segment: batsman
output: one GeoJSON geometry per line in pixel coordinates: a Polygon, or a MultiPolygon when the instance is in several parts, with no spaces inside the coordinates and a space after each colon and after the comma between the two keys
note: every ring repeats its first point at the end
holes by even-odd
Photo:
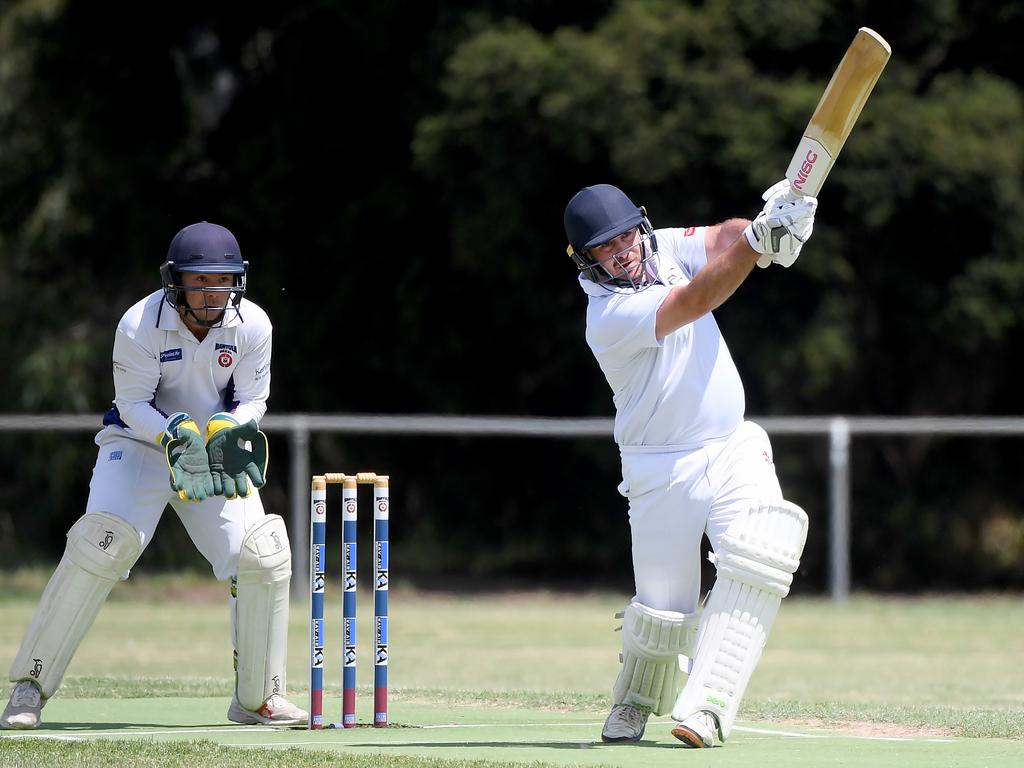
{"type": "Polygon", "coordinates": [[[243,724],[305,724],[308,714],[285,698],[289,583],[291,574],[290,546],[282,517],[264,512],[258,489],[265,484],[268,459],[266,436],[259,430],[270,388],[272,325],[265,311],[245,297],[247,266],[234,235],[225,227],[204,221],[184,227],[173,238],[160,272],[163,286],[128,309],[117,326],[113,346],[114,400],[95,439],[98,448],[85,513],[68,530],[66,549],[48,583],[9,672],[14,689],[0,721],[2,728],[38,728],[42,709],[58,689],[72,657],[114,584],[125,579],[154,534],[167,505],[171,506],[218,580],[230,581],[229,609],[236,682],[226,718],[243,724]]]}
{"type": "Polygon", "coordinates": [[[752,221],[734,218],[712,226],[654,229],[645,212],[618,188],[604,183],[582,189],[569,202],[563,216],[569,254],[580,271],[579,282],[588,299],[585,337],[610,387],[616,409],[614,436],[621,453],[622,481],[617,490],[627,499],[636,594],[623,611],[621,668],[612,690],[612,707],[601,734],[606,742],[636,742],[642,738],[650,714],[671,714],[676,723],[671,733],[687,747],[714,747],[729,737],[743,693],[763,650],[782,598],[787,595],[806,540],[808,516],[782,496],[768,436],[760,426],[744,419],[744,390],[735,365],[712,312],[728,299],[757,265],[792,266],[812,231],[817,198],[794,194],[787,179],[765,191],[763,208],[752,221]],[[700,551],[704,534],[709,538],[718,575],[702,611],[699,606],[701,582],[700,551]]]}

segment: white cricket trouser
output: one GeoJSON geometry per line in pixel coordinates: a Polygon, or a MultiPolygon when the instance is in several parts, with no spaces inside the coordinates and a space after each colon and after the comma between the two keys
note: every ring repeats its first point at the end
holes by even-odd
{"type": "Polygon", "coordinates": [[[775,471],[769,438],[763,429],[753,422],[744,422],[728,439],[690,449],[663,447],[622,447],[623,481],[618,490],[629,500],[629,516],[632,539],[632,555],[637,601],[656,609],[690,613],[696,610],[700,598],[701,552],[702,535],[706,532],[714,550],[735,517],[755,504],[782,500],[782,493],[775,471]]]}
{"type": "Polygon", "coordinates": [[[106,512],[128,521],[141,533],[143,549],[148,545],[168,503],[174,509],[196,547],[211,565],[216,579],[223,580],[235,575],[242,541],[246,532],[265,514],[258,490],[253,489],[249,497],[229,500],[219,496],[196,503],[181,500],[169,485],[169,470],[163,451],[154,445],[150,446],[106,429],[97,438],[99,450],[91,481],[86,513],[106,512]]]}

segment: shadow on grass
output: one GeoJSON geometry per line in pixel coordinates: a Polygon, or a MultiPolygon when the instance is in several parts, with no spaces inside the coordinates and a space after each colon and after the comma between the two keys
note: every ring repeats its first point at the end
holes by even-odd
{"type": "Polygon", "coordinates": [[[490,741],[408,742],[395,743],[377,742],[358,742],[346,743],[345,747],[385,747],[389,749],[408,748],[422,749],[441,748],[545,748],[573,750],[599,749],[603,751],[622,749],[653,748],[658,749],[685,749],[680,744],[662,743],[649,740],[625,744],[617,743],[606,743],[599,741],[490,741]]]}
{"type": "Polygon", "coordinates": [[[131,737],[134,731],[141,729],[153,729],[169,732],[196,729],[209,729],[214,728],[219,730],[242,729],[306,730],[306,726],[250,725],[219,720],[214,722],[182,724],[131,722],[71,722],[45,721],[40,728],[20,731],[25,734],[36,734],[44,736],[53,731],[64,733],[123,730],[125,737],[131,737]]]}

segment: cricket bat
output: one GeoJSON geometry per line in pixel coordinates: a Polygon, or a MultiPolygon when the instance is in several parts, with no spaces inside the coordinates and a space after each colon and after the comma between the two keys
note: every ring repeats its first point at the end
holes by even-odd
{"type": "Polygon", "coordinates": [[[794,193],[816,197],[830,170],[843,147],[871,92],[891,54],[891,47],[879,34],[863,26],[857,33],[832,76],[806,128],[786,174],[794,193]]]}

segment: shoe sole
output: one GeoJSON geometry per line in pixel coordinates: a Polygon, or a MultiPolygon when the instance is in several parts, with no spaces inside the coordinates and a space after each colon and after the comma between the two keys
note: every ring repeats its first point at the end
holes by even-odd
{"type": "Polygon", "coordinates": [[[303,719],[273,720],[268,719],[264,720],[237,720],[229,718],[230,721],[241,725],[256,725],[283,726],[306,725],[307,721],[303,719]]]}
{"type": "Polygon", "coordinates": [[[709,745],[704,742],[703,738],[694,731],[684,726],[679,725],[671,730],[671,734],[690,748],[707,748],[709,745]]]}
{"type": "Polygon", "coordinates": [[[309,721],[305,718],[296,718],[276,719],[263,717],[257,714],[231,707],[227,714],[227,719],[232,722],[243,725],[306,725],[309,721]]]}
{"type": "Polygon", "coordinates": [[[640,741],[644,735],[642,731],[637,737],[609,737],[602,734],[602,741],[605,743],[635,743],[640,741]]]}

